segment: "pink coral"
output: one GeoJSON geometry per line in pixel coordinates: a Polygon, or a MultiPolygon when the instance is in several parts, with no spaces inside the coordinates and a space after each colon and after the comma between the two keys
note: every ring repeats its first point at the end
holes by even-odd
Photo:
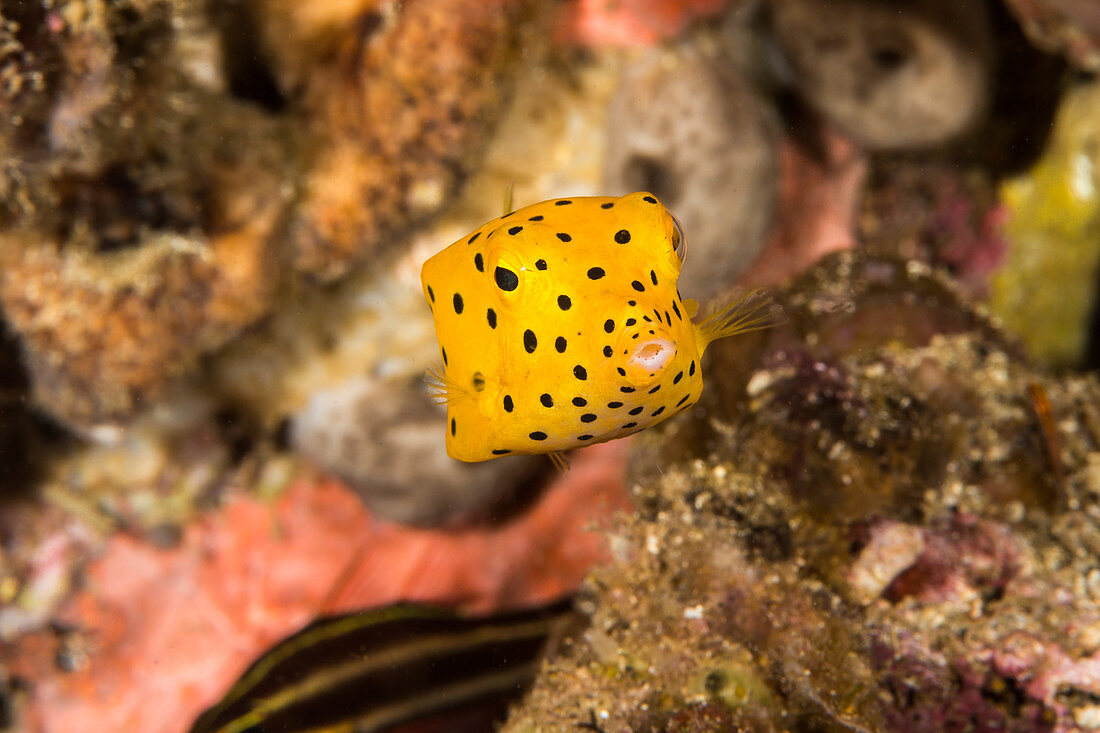
{"type": "Polygon", "coordinates": [[[583,45],[641,46],[650,45],[675,36],[685,29],[689,23],[699,18],[715,15],[729,4],[729,0],[573,0],[564,5],[554,31],[555,41],[583,45]]]}
{"type": "Polygon", "coordinates": [[[621,477],[626,445],[612,442],[578,453],[574,469],[525,514],[504,527],[448,532],[413,531],[372,518],[351,491],[333,481],[298,481],[272,504],[239,494],[186,528],[178,547],[166,551],[123,533],[110,538],[100,557],[88,567],[86,585],[64,607],[60,619],[86,638],[87,664],[71,674],[57,671],[49,643],[23,643],[12,671],[35,681],[28,713],[30,730],[139,731],[150,733],[180,731],[206,706],[218,698],[250,661],[268,645],[302,626],[316,615],[385,604],[403,599],[441,602],[481,610],[541,603],[572,591],[605,550],[603,537],[590,526],[627,506],[621,477]]]}

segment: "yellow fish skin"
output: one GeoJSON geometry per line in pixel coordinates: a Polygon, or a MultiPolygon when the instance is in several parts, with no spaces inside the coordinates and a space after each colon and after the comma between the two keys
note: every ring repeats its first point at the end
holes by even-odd
{"type": "Polygon", "coordinates": [[[446,452],[453,458],[473,463],[506,455],[552,453],[622,437],[651,426],[695,404],[703,388],[700,359],[708,344],[718,338],[766,327],[775,321],[770,300],[758,292],[739,295],[699,322],[693,322],[695,303],[683,300],[676,288],[684,242],[678,222],[653,194],[643,191],[620,197],[580,197],[549,200],[520,209],[487,223],[425,261],[421,271],[422,288],[432,311],[443,363],[443,372],[429,373],[441,401],[447,404],[446,452]]]}

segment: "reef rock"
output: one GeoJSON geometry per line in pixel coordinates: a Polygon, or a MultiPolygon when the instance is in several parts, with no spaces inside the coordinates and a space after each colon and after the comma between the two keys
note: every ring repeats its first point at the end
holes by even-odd
{"type": "Polygon", "coordinates": [[[978,121],[985,109],[993,60],[992,35],[987,8],[984,2],[957,3],[952,0],[909,0],[886,4],[861,0],[774,0],[770,5],[775,38],[790,73],[792,85],[818,111],[868,149],[918,148],[940,144],[965,132],[978,121]]]}
{"type": "Polygon", "coordinates": [[[130,1],[76,0],[62,3],[5,5],[0,20],[0,99],[7,112],[0,124],[0,304],[25,353],[36,403],[70,426],[103,438],[159,398],[209,354],[280,304],[280,298],[305,279],[329,279],[343,274],[440,206],[473,161],[508,87],[503,78],[533,0],[389,3],[371,0],[333,5],[254,2],[209,5],[182,0],[130,1]]]}
{"type": "Polygon", "coordinates": [[[776,115],[769,102],[761,95],[713,37],[697,36],[670,48],[653,48],[625,70],[608,112],[608,147],[604,176],[608,193],[623,194],[638,190],[654,191],[683,224],[688,235],[689,253],[681,273],[680,288],[705,301],[731,285],[762,249],[772,221],[778,182],[776,115]]]}
{"type": "Polygon", "coordinates": [[[706,372],[715,376],[697,407],[640,439],[633,467],[636,516],[610,537],[616,560],[590,577],[585,605],[592,612],[592,626],[563,657],[547,664],[526,705],[514,713],[505,731],[594,726],[601,730],[940,730],[944,729],[1067,730],[1095,716],[1100,642],[1100,595],[1095,557],[1100,544],[1100,383],[1093,377],[1050,378],[1021,363],[1013,347],[940,276],[904,261],[848,254],[833,255],[779,296],[791,321],[772,331],[716,345],[706,372]]]}

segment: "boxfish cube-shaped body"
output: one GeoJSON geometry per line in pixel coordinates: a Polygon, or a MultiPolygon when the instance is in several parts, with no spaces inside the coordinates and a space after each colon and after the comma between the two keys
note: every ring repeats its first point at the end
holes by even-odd
{"type": "Polygon", "coordinates": [[[501,455],[547,453],[620,437],[648,427],[696,401],[702,388],[696,330],[677,291],[682,236],[677,221],[652,194],[641,192],[621,197],[582,197],[551,200],[523,208],[490,222],[436,254],[424,264],[420,278],[433,313],[443,364],[439,380],[448,411],[447,452],[461,461],[481,461],[501,455]]]}

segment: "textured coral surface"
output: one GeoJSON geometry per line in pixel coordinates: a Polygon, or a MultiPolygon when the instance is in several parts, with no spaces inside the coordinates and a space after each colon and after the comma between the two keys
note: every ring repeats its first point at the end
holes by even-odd
{"type": "Polygon", "coordinates": [[[284,302],[303,278],[329,279],[349,271],[440,207],[476,159],[508,88],[506,73],[534,0],[389,3],[369,0],[333,5],[313,15],[277,1],[210,6],[179,0],[108,3],[96,0],[54,4],[22,3],[0,14],[2,90],[11,112],[0,125],[4,205],[0,212],[0,300],[7,322],[22,340],[37,404],[72,426],[88,430],[130,420],[198,366],[198,361],[284,302]]]}
{"type": "Polygon", "coordinates": [[[840,254],[804,276],[782,297],[791,322],[756,339],[720,343],[704,369],[728,375],[692,412],[643,437],[634,470],[637,513],[612,538],[615,561],[589,578],[593,625],[569,656],[546,667],[527,706],[512,716],[507,731],[596,724],[606,731],[650,729],[985,730],[1068,730],[1095,720],[1100,611],[1094,548],[1100,537],[1098,382],[1094,377],[1050,378],[1024,365],[983,317],[962,303],[946,280],[895,260],[840,254]]]}
{"type": "MultiPolygon", "coordinates": [[[[0,94],[13,113],[0,120],[0,300],[14,326],[0,342],[0,476],[6,481],[0,513],[0,722],[39,730],[180,730],[270,643],[319,614],[418,598],[486,611],[569,593],[609,543],[597,531],[623,502],[624,443],[577,454],[570,473],[536,496],[549,472],[532,458],[535,479],[502,460],[464,473],[430,445],[444,430],[417,379],[437,354],[416,274],[425,256],[500,212],[505,190],[515,182],[515,203],[599,192],[609,139],[631,131],[607,110],[624,74],[656,39],[704,59],[685,80],[668,64],[659,109],[660,137],[678,156],[702,130],[716,159],[686,166],[699,208],[757,217],[741,242],[712,237],[719,254],[688,249],[719,290],[759,247],[743,283],[783,284],[829,253],[860,248],[876,254],[832,256],[784,293],[786,327],[717,346],[707,357],[705,398],[697,409],[638,441],[632,476],[635,513],[610,533],[611,564],[592,573],[582,604],[594,621],[570,654],[551,665],[512,727],[523,730],[1016,729],[1098,727],[1100,417],[1095,379],[1050,376],[1023,361],[1020,348],[924,261],[946,266],[972,294],[982,293],[1008,254],[1002,181],[1034,165],[1065,84],[1064,61],[1032,49],[1008,12],[988,5],[997,62],[987,75],[986,29],[973,29],[981,53],[952,68],[959,42],[942,23],[920,25],[921,49],[949,49],[930,67],[906,46],[908,11],[886,16],[868,42],[861,18],[833,29],[849,48],[827,58],[843,82],[871,64],[868,93],[913,103],[904,79],[933,71],[951,94],[984,82],[931,149],[883,153],[852,130],[913,136],[889,104],[871,110],[784,60],[775,25],[743,3],[661,0],[562,3],[540,17],[534,1],[477,2],[84,1],[22,4],[0,27],[0,94]],[[775,140],[744,150],[755,174],[723,158],[741,139],[724,125],[743,119],[774,121],[775,140]],[[428,525],[490,516],[491,526],[428,532],[389,524],[382,515],[428,525]],[[32,400],[98,444],[81,444],[25,409],[32,400]],[[517,516],[484,506],[501,495],[536,503],[517,516]],[[699,87],[721,115],[693,114],[699,87]],[[720,170],[724,186],[707,186],[703,170],[720,170]],[[320,478],[311,459],[350,483],[320,478]]],[[[1088,182],[1087,134],[1056,172],[1060,184],[1088,182]]],[[[1065,12],[1073,35],[1088,19],[1073,1],[1012,2],[1065,12]]],[[[1052,41],[1080,64],[1071,34],[1052,41]]]]}
{"type": "Polygon", "coordinates": [[[239,494],[227,499],[221,509],[189,523],[175,547],[159,548],[146,539],[119,533],[100,548],[84,573],[83,585],[53,617],[73,633],[59,635],[46,631],[24,638],[18,647],[4,649],[12,673],[36,681],[24,715],[29,730],[142,731],[180,731],[205,707],[215,701],[261,650],[318,616],[403,600],[431,601],[480,611],[544,603],[571,591],[595,561],[606,556],[603,534],[591,530],[625,506],[621,491],[622,445],[598,446],[575,459],[572,472],[522,517],[499,528],[448,532],[413,531],[371,517],[354,494],[331,480],[298,480],[271,502],[239,494]],[[59,668],[59,654],[72,660],[59,668]]]}

